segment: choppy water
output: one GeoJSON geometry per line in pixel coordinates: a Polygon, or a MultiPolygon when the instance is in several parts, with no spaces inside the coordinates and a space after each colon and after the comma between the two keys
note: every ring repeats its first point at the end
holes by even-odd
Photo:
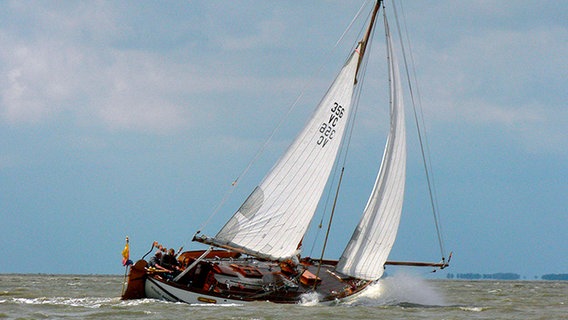
{"type": "Polygon", "coordinates": [[[258,303],[242,305],[190,305],[152,300],[121,301],[119,297],[122,287],[123,276],[19,275],[0,275],[0,319],[51,319],[70,318],[93,319],[294,319],[502,319],[568,319],[568,282],[520,281],[473,281],[451,280],[428,280],[406,275],[398,275],[384,279],[365,296],[350,304],[342,304],[330,307],[319,306],[308,303],[304,305],[279,305],[268,303],[258,303]]]}

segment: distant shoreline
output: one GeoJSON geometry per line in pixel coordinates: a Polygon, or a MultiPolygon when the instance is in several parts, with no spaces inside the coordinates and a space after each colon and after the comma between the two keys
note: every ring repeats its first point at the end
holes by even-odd
{"type": "Polygon", "coordinates": [[[451,273],[448,273],[446,278],[452,280],[450,279],[467,280],[528,280],[526,281],[535,280],[543,280],[547,281],[551,280],[556,281],[568,281],[568,273],[558,274],[546,274],[539,277],[535,275],[534,279],[529,279],[521,277],[521,275],[516,273],[505,273],[502,272],[498,273],[487,274],[473,273],[459,273],[455,274],[451,273]]]}
{"type": "MultiPolygon", "coordinates": [[[[432,280],[470,280],[489,281],[494,280],[517,281],[568,281],[568,273],[559,273],[545,274],[540,277],[536,276],[532,278],[523,277],[519,274],[513,273],[494,273],[490,274],[472,273],[448,273],[445,278],[441,278],[429,279],[432,280]]],[[[84,276],[99,277],[124,277],[124,274],[67,274],[45,273],[40,272],[36,273],[0,273],[0,276],[48,276],[71,277],[80,277],[84,276]]]]}

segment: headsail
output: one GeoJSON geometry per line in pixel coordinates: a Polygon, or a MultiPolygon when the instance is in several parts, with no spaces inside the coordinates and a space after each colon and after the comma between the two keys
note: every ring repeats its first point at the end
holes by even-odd
{"type": "Polygon", "coordinates": [[[351,110],[351,103],[359,57],[360,45],[350,57],[318,106],[303,130],[276,164],[228,222],[214,238],[197,238],[198,241],[222,247],[229,247],[260,257],[271,259],[286,259],[297,254],[298,245],[303,237],[315,212],[337,156],[351,110]]]}
{"type": "Polygon", "coordinates": [[[385,26],[389,59],[389,68],[391,92],[391,104],[390,108],[391,118],[390,129],[380,169],[372,192],[365,209],[361,220],[343,253],[336,268],[338,272],[361,279],[376,280],[382,276],[385,263],[395,240],[401,215],[404,194],[406,165],[406,141],[404,108],[398,67],[393,48],[387,21],[385,15],[385,26]]]}
{"type": "MultiPolygon", "coordinates": [[[[163,276],[162,270],[148,268],[144,257],[130,268],[128,288],[123,294],[124,299],[149,297],[163,299],[174,302],[199,303],[270,301],[280,303],[297,303],[307,294],[316,294],[320,302],[328,304],[352,299],[383,275],[385,265],[402,265],[445,268],[449,264],[444,259],[439,263],[386,261],[396,238],[402,210],[406,171],[406,135],[404,110],[399,72],[386,16],[384,18],[390,86],[390,129],[376,181],[360,221],[339,261],[324,260],[325,249],[335,210],[344,170],[341,170],[320,260],[305,258],[295,263],[275,262],[295,258],[327,184],[334,165],[340,166],[337,159],[347,129],[351,129],[350,116],[357,109],[351,104],[360,101],[354,93],[359,71],[366,70],[365,52],[369,45],[377,16],[382,0],[376,0],[366,31],[357,47],[348,59],[301,132],[287,150],[215,237],[195,236],[193,240],[212,245],[206,250],[185,251],[177,258],[185,269],[173,278],[163,276]]],[[[122,256],[128,257],[128,243],[122,256]]],[[[345,160],[349,144],[345,143],[345,160]]]]}

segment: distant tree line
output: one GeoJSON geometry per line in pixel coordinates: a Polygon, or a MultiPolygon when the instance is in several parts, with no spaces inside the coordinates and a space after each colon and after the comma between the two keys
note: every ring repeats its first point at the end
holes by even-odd
{"type": "Polygon", "coordinates": [[[568,281],[568,274],[546,274],[541,277],[544,280],[559,280],[568,281]]]}
{"type": "MultiPolygon", "coordinates": [[[[450,273],[446,275],[448,279],[454,279],[477,280],[518,280],[522,277],[518,274],[514,273],[495,273],[491,274],[469,273],[458,273],[456,274],[450,273]]],[[[546,274],[541,277],[542,280],[565,281],[568,281],[568,274],[546,274]]],[[[535,279],[539,279],[536,276],[535,279]]]]}
{"type": "Polygon", "coordinates": [[[496,273],[490,274],[468,273],[459,273],[454,275],[450,273],[446,278],[451,279],[457,278],[456,279],[479,280],[518,280],[522,277],[518,274],[514,273],[496,273]]]}

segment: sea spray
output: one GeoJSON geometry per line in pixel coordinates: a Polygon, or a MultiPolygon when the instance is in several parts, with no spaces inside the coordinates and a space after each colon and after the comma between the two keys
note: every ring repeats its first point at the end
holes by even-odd
{"type": "Polygon", "coordinates": [[[81,290],[69,290],[68,284],[71,277],[67,275],[54,275],[32,274],[28,275],[0,274],[0,319],[81,319],[104,320],[143,319],[159,320],[164,319],[302,319],[318,320],[341,319],[482,319],[566,319],[568,281],[512,281],[422,280],[411,276],[399,275],[381,280],[383,296],[373,299],[367,295],[355,305],[339,303],[336,307],[316,306],[304,307],[293,305],[261,302],[229,305],[209,304],[192,305],[167,302],[153,299],[131,300],[126,301],[119,298],[123,276],[74,275],[83,285],[75,286],[81,290]],[[423,299],[414,298],[414,292],[427,296],[423,299]],[[389,298],[394,305],[380,305],[389,298]],[[436,300],[431,297],[440,297],[440,291],[446,297],[436,300]],[[398,295],[399,301],[393,291],[409,293],[398,295]],[[396,291],[397,286],[410,289],[396,291]],[[499,293],[489,293],[498,289],[499,293]],[[414,303],[408,307],[407,301],[414,303]]]}
{"type": "Polygon", "coordinates": [[[309,292],[311,293],[306,293],[301,295],[300,298],[300,304],[306,306],[314,306],[318,304],[320,299],[320,295],[316,292],[309,292]]]}
{"type": "Polygon", "coordinates": [[[443,296],[431,283],[420,277],[406,273],[398,273],[393,276],[387,277],[370,286],[358,297],[348,304],[354,305],[379,306],[398,305],[402,305],[406,304],[426,306],[443,306],[447,305],[443,296]]]}

